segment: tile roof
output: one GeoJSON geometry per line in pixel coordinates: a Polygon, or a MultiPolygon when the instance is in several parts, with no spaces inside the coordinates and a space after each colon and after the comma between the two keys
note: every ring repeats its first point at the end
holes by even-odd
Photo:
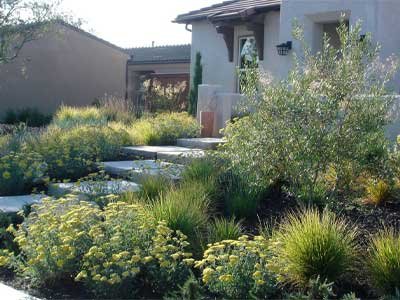
{"type": "Polygon", "coordinates": [[[129,64],[139,64],[162,63],[168,63],[172,62],[176,63],[183,62],[181,63],[190,62],[191,54],[191,44],[185,45],[171,45],[152,47],[147,47],[124,49],[131,57],[129,64]]]}
{"type": "Polygon", "coordinates": [[[282,0],[231,0],[193,11],[179,15],[173,22],[180,23],[190,23],[193,21],[207,19],[229,19],[243,17],[248,16],[249,12],[253,13],[267,9],[279,8],[281,4],[282,0]]]}

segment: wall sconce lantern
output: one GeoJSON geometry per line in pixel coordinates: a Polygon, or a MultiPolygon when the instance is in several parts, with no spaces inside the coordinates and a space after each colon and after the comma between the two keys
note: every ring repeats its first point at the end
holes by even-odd
{"type": "Polygon", "coordinates": [[[292,48],[292,42],[290,41],[285,42],[287,43],[283,43],[276,46],[277,47],[278,55],[282,56],[286,56],[292,48]]]}

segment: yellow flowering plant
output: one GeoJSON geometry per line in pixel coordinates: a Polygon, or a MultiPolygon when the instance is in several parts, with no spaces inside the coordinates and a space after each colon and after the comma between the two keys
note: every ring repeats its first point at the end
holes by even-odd
{"type": "Polygon", "coordinates": [[[92,227],[88,233],[93,241],[92,247],[84,254],[81,271],[74,280],[84,282],[97,296],[104,297],[132,297],[143,288],[155,294],[162,294],[167,289],[171,289],[179,283],[183,283],[188,274],[191,254],[183,252],[188,245],[185,235],[178,232],[174,232],[163,223],[157,223],[153,217],[140,205],[121,202],[107,204],[102,214],[103,221],[92,227]]]}
{"type": "Polygon", "coordinates": [[[100,211],[98,207],[88,202],[80,201],[74,196],[68,196],[58,200],[54,200],[50,198],[43,200],[42,204],[34,205],[31,213],[19,227],[16,231],[11,225],[8,230],[15,235],[14,241],[19,245],[20,253],[17,258],[10,260],[19,262],[15,266],[20,273],[31,280],[33,284],[50,286],[62,280],[69,280],[79,272],[81,258],[89,249],[92,243],[89,232],[92,227],[100,221],[99,217],[100,211]]]}
{"type": "Polygon", "coordinates": [[[123,144],[125,132],[112,129],[108,127],[101,127],[80,126],[69,129],[62,129],[55,127],[51,127],[41,135],[38,141],[30,145],[33,150],[41,154],[44,158],[48,166],[48,173],[50,178],[59,180],[68,179],[75,180],[85,176],[97,169],[96,162],[99,161],[114,159],[119,153],[120,149],[123,144]]]}
{"type": "Polygon", "coordinates": [[[31,192],[33,187],[42,179],[43,179],[46,171],[46,165],[43,161],[42,156],[36,153],[28,151],[23,151],[21,152],[11,152],[4,156],[0,157],[0,196],[8,196],[19,195],[31,192]]]}
{"type": "Polygon", "coordinates": [[[266,267],[269,257],[268,246],[268,242],[263,236],[257,236],[252,239],[245,235],[236,240],[226,240],[209,245],[204,254],[203,259],[196,262],[194,268],[199,268],[202,272],[202,280],[204,284],[210,292],[219,296],[234,299],[263,298],[267,298],[273,296],[277,291],[275,278],[266,267]]]}

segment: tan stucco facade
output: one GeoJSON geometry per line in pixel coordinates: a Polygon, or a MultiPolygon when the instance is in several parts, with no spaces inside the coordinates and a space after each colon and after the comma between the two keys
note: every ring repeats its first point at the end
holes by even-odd
{"type": "Polygon", "coordinates": [[[25,45],[19,57],[11,63],[0,66],[0,116],[8,109],[19,109],[29,107],[37,108],[41,111],[47,113],[53,112],[62,104],[78,106],[90,105],[94,100],[102,97],[106,94],[124,97],[126,88],[126,64],[129,57],[123,50],[77,29],[67,26],[57,24],[52,31],[42,38],[25,45]]]}

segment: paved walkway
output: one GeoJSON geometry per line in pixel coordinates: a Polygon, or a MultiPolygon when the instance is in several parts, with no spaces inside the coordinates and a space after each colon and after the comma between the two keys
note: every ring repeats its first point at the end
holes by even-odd
{"type": "Polygon", "coordinates": [[[39,299],[28,295],[14,289],[1,283],[0,284],[0,299],[9,300],[39,300],[39,299]]]}

